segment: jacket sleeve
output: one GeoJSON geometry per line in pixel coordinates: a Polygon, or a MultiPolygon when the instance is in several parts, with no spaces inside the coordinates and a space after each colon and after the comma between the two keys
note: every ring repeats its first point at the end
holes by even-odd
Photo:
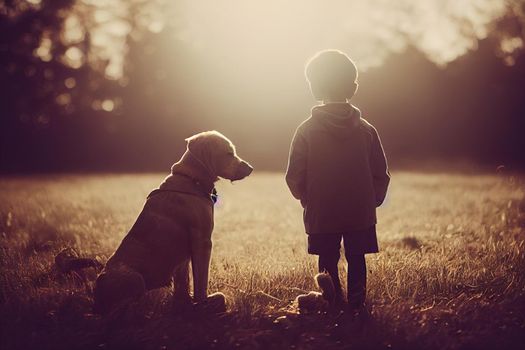
{"type": "Polygon", "coordinates": [[[306,195],[306,178],[307,156],[308,145],[304,136],[298,127],[295,133],[292,141],[289,156],[288,165],[286,173],[286,182],[292,194],[296,199],[300,200],[304,207],[304,202],[306,195]]]}
{"type": "Polygon", "coordinates": [[[370,159],[370,163],[376,199],[376,206],[380,206],[383,202],[386,196],[387,191],[390,180],[390,174],[388,168],[385,154],[378,134],[376,129],[372,127],[372,141],[370,159]]]}

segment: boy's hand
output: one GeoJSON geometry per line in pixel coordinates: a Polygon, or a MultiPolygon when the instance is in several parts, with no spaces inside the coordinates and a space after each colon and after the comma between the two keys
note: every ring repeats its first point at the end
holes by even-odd
{"type": "Polygon", "coordinates": [[[304,201],[304,195],[305,185],[307,149],[308,147],[304,138],[301,134],[299,127],[295,133],[291,145],[287,169],[285,177],[288,186],[293,196],[301,201],[301,205],[305,206],[304,201]]]}
{"type": "Polygon", "coordinates": [[[390,176],[385,155],[377,130],[373,127],[373,135],[371,157],[370,161],[373,179],[374,188],[376,196],[376,207],[379,207],[383,202],[385,198],[390,180],[390,176]]]}

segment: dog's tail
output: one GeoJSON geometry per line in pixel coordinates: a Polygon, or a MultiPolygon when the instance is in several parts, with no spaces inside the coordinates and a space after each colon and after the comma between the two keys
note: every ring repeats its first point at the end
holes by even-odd
{"type": "Polygon", "coordinates": [[[332,279],[328,273],[319,273],[315,276],[315,280],[317,285],[321,290],[324,299],[328,301],[330,305],[334,303],[335,298],[335,288],[332,279]]]}

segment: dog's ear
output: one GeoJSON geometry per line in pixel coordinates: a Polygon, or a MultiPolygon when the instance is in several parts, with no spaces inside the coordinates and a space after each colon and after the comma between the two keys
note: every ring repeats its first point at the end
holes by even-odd
{"type": "Polygon", "coordinates": [[[195,152],[199,146],[195,146],[199,143],[199,134],[186,138],[185,140],[187,143],[187,149],[191,152],[195,152]]]}
{"type": "Polygon", "coordinates": [[[210,147],[210,141],[217,138],[212,137],[220,134],[215,131],[205,131],[191,136],[185,139],[187,143],[187,148],[192,152],[201,152],[203,148],[210,147]]]}

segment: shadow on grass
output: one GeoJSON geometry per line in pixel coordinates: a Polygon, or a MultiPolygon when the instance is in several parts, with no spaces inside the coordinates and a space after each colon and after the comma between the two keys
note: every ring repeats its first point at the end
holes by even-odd
{"type": "Polygon", "coordinates": [[[41,303],[12,305],[3,308],[2,335],[2,349],[187,349],[335,349],[351,347],[361,348],[410,348],[402,336],[391,333],[390,329],[376,320],[373,316],[356,318],[343,314],[315,314],[303,315],[281,310],[270,314],[266,313],[253,314],[249,311],[234,311],[216,314],[194,310],[180,314],[173,314],[169,300],[162,292],[131,304],[108,316],[102,317],[91,313],[92,307],[91,299],[85,296],[73,294],[64,297],[55,304],[48,299],[41,303]],[[16,315],[16,319],[9,318],[16,315]]]}
{"type": "MultiPolygon", "coordinates": [[[[175,314],[172,310],[169,288],[149,292],[143,299],[129,304],[109,316],[103,317],[92,313],[92,300],[86,293],[70,292],[49,288],[40,290],[39,294],[30,299],[9,300],[1,306],[1,349],[10,349],[346,349],[350,348],[361,349],[469,349],[518,348],[525,343],[523,328],[497,328],[490,319],[495,313],[496,304],[478,310],[483,317],[464,315],[459,317],[437,306],[424,312],[412,313],[405,308],[392,305],[374,305],[370,313],[359,317],[338,313],[296,314],[290,306],[272,310],[259,308],[236,310],[223,313],[212,313],[201,310],[189,310],[182,314],[175,314]]],[[[524,299],[520,298],[512,301],[515,308],[525,307],[524,299]]],[[[516,324],[523,324],[523,320],[517,320],[516,324]]],[[[519,317],[523,314],[516,308],[519,317]]]]}

